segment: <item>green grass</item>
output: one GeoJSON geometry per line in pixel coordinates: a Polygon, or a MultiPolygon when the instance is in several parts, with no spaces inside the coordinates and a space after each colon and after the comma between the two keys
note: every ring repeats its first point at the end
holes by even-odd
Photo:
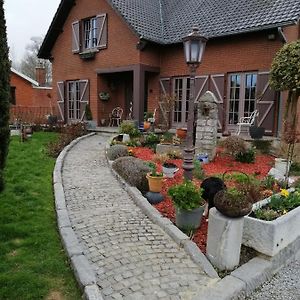
{"type": "Polygon", "coordinates": [[[11,139],[6,170],[6,188],[0,195],[0,299],[24,300],[29,299],[81,299],[80,293],[62,247],[57,229],[52,186],[52,173],[55,160],[45,155],[45,144],[49,141],[55,139],[57,135],[53,133],[34,133],[33,137],[28,142],[20,143],[19,138],[15,137],[11,139]]]}

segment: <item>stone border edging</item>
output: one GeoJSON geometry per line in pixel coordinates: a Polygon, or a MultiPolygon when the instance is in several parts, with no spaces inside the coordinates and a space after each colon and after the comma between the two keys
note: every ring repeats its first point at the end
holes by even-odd
{"type": "Polygon", "coordinates": [[[78,283],[81,289],[83,290],[85,299],[90,300],[103,300],[100,290],[96,282],[96,275],[84,254],[82,247],[81,247],[73,229],[68,214],[65,198],[62,179],[62,170],[65,158],[68,152],[80,141],[96,134],[97,133],[91,133],[74,140],[64,148],[57,158],[53,173],[53,184],[58,227],[63,245],[68,255],[78,283]]]}
{"type": "MultiPolygon", "coordinates": [[[[180,247],[184,248],[185,251],[197,265],[201,266],[205,272],[208,276],[215,279],[220,279],[217,273],[211,264],[203,253],[201,252],[196,244],[190,240],[188,236],[186,235],[172,223],[169,219],[162,216],[146,199],[137,188],[129,185],[117,172],[110,168],[113,175],[118,179],[125,191],[129,192],[128,193],[136,204],[148,217],[151,221],[157,225],[171,237],[180,247]]],[[[110,143],[113,137],[106,143],[105,151],[106,153],[109,147],[110,147],[110,143]]],[[[109,165],[112,166],[112,161],[110,161],[105,152],[105,156],[109,165]]]]}

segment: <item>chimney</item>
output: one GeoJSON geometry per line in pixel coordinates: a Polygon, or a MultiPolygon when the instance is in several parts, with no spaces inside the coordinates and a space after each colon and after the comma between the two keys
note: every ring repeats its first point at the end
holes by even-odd
{"type": "Polygon", "coordinates": [[[36,80],[39,84],[39,86],[45,86],[46,84],[46,71],[45,67],[39,64],[35,69],[36,76],[36,80]]]}

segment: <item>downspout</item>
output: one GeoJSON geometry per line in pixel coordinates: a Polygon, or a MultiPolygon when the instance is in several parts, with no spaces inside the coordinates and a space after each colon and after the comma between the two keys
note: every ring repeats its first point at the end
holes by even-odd
{"type": "Polygon", "coordinates": [[[278,33],[281,40],[284,44],[287,43],[287,39],[282,29],[282,27],[278,27],[278,33]]]}

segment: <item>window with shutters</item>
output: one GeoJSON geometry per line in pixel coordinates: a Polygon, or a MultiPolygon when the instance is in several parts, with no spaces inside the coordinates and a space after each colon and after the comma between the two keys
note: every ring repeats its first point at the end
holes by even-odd
{"type": "Polygon", "coordinates": [[[73,22],[72,25],[72,53],[84,53],[97,51],[103,49],[107,47],[107,14],[101,14],[96,16],[73,22]]]}

